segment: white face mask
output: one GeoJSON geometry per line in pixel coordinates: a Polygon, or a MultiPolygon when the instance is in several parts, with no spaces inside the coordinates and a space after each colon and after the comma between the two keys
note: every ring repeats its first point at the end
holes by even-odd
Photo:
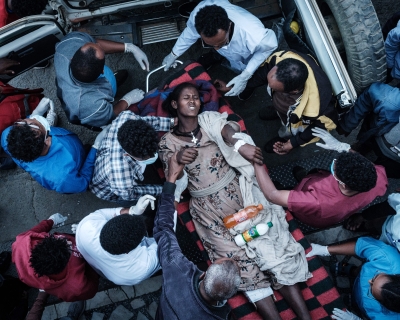
{"type": "Polygon", "coordinates": [[[272,95],[272,91],[268,83],[267,90],[268,93],[271,97],[272,95]]]}
{"type": "Polygon", "coordinates": [[[154,155],[154,157],[144,160],[139,161],[138,159],[137,162],[141,165],[148,165],[152,164],[156,161],[158,157],[158,153],[156,152],[154,155]]]}
{"type": "Polygon", "coordinates": [[[47,120],[47,119],[42,116],[38,115],[32,115],[31,114],[30,119],[34,119],[38,121],[41,125],[42,124],[46,131],[46,132],[50,132],[50,126],[47,120]]]}

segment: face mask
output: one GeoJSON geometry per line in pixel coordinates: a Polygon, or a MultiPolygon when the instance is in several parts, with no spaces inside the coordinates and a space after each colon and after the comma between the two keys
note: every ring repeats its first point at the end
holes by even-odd
{"type": "Polygon", "coordinates": [[[267,87],[267,91],[270,96],[272,96],[272,91],[269,85],[267,87]]]}
{"type": "Polygon", "coordinates": [[[46,132],[50,132],[50,126],[47,120],[47,119],[42,116],[38,115],[32,115],[31,114],[30,119],[34,119],[36,120],[45,128],[46,132]]]}
{"type": "Polygon", "coordinates": [[[144,160],[140,160],[142,161],[137,160],[137,161],[140,165],[144,166],[152,164],[156,161],[158,157],[158,153],[156,152],[154,155],[154,157],[144,160]]]}

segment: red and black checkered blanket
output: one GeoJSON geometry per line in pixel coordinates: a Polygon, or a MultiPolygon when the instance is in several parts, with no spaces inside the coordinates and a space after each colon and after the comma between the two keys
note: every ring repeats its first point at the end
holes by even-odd
{"type": "MultiPolygon", "coordinates": [[[[234,113],[225,99],[219,95],[215,89],[211,84],[211,78],[199,63],[189,62],[180,67],[175,74],[166,79],[161,86],[151,92],[137,105],[132,105],[129,109],[142,116],[154,115],[161,116],[168,116],[161,106],[171,89],[182,82],[194,82],[199,86],[204,100],[205,110],[214,111],[225,112],[229,113],[228,120],[239,122],[242,131],[246,132],[246,130],[243,119],[234,113]]],[[[330,319],[334,307],[344,309],[345,307],[331,279],[322,264],[319,258],[314,257],[308,260],[309,269],[313,276],[307,282],[299,284],[307,306],[313,319],[330,319]]],[[[191,234],[193,239],[202,253],[204,260],[209,262],[209,258],[200,239],[197,234],[189,210],[189,202],[190,196],[187,192],[183,194],[183,199],[178,206],[178,215],[180,220],[191,234]]],[[[229,300],[229,302],[237,319],[246,320],[262,319],[258,314],[253,306],[243,294],[238,294],[229,300]]],[[[289,230],[293,236],[304,248],[308,252],[311,248],[309,243],[304,236],[290,212],[287,211],[286,218],[289,224],[289,230]]],[[[275,303],[282,318],[283,319],[295,319],[296,316],[283,298],[278,292],[274,292],[276,299],[275,303]]],[[[160,175],[163,176],[162,168],[159,169],[160,175]]]]}

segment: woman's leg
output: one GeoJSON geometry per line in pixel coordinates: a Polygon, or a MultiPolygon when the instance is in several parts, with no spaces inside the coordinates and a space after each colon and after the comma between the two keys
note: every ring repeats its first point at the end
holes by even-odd
{"type": "Polygon", "coordinates": [[[271,295],[263,299],[256,302],[255,303],[255,304],[257,308],[257,312],[261,315],[264,320],[272,320],[281,319],[281,318],[276,307],[271,295]]]}
{"type": "Polygon", "coordinates": [[[294,284],[294,285],[287,286],[283,286],[279,291],[288,303],[291,308],[295,312],[299,319],[306,319],[311,320],[311,317],[308,310],[302,295],[301,294],[298,284],[294,284]]]}

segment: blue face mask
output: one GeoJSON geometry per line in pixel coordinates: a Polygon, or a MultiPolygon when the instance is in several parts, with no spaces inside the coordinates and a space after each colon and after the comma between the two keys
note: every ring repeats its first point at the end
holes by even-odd
{"type": "Polygon", "coordinates": [[[148,165],[152,164],[156,161],[158,157],[158,153],[156,152],[154,155],[154,157],[144,160],[138,161],[140,160],[135,160],[141,165],[148,165]]]}
{"type": "Polygon", "coordinates": [[[333,160],[331,165],[330,170],[332,175],[335,176],[334,169],[335,160],[333,160]]]}

